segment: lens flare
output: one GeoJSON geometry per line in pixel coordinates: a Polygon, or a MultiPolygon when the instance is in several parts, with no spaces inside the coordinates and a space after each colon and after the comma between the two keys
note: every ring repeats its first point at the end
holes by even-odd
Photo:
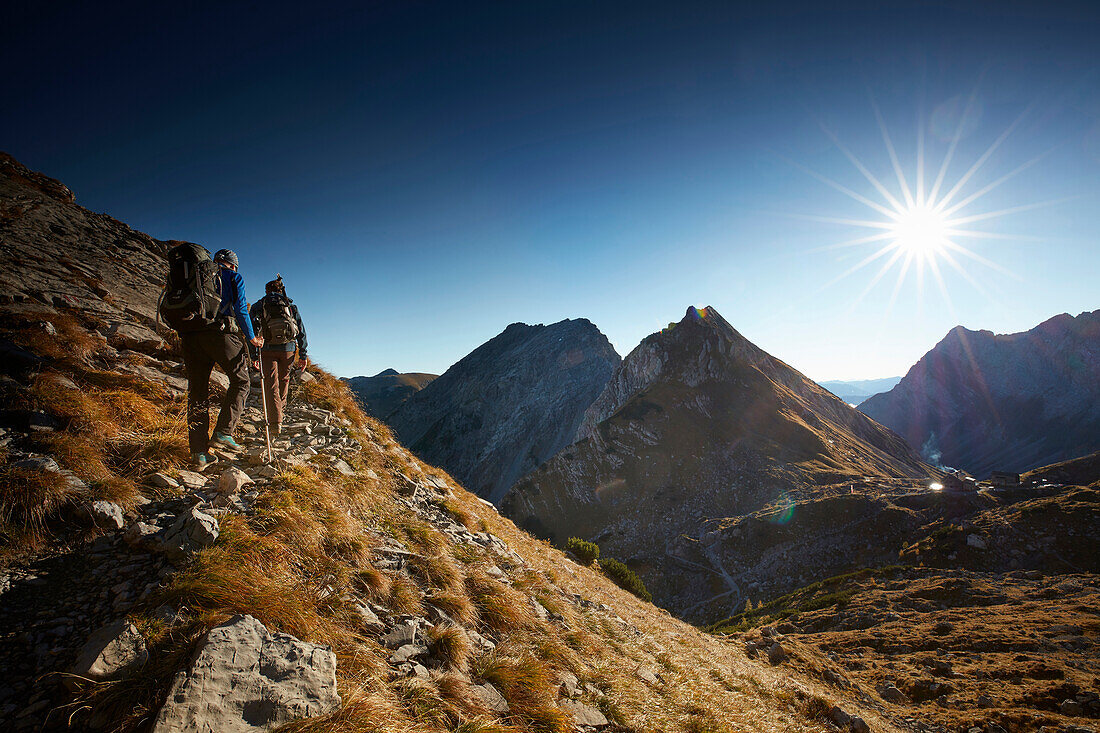
{"type": "Polygon", "coordinates": [[[823,290],[875,263],[879,267],[856,301],[863,299],[895,266],[898,272],[889,304],[892,308],[909,273],[914,273],[920,290],[926,269],[931,272],[948,306],[953,308],[943,270],[949,267],[981,295],[990,295],[967,269],[977,263],[1018,280],[1017,276],[959,242],[966,240],[991,240],[1008,239],[1031,240],[1035,238],[1007,235],[975,229],[970,225],[1061,202],[1049,201],[978,213],[968,211],[975,202],[1041,160],[1045,152],[982,186],[974,184],[975,176],[1031,111],[1031,106],[1006,128],[955,182],[948,181],[947,173],[963,136],[974,131],[975,116],[980,114],[976,88],[959,117],[938,172],[927,171],[923,123],[918,129],[914,170],[906,173],[877,104],[871,102],[897,184],[889,186],[881,180],[823,124],[821,129],[874,190],[862,193],[790,160],[791,164],[874,212],[871,217],[798,216],[804,219],[864,229],[871,233],[821,248],[827,250],[850,247],[871,247],[870,253],[819,288],[823,290]],[[977,190],[966,192],[968,185],[977,190]]]}

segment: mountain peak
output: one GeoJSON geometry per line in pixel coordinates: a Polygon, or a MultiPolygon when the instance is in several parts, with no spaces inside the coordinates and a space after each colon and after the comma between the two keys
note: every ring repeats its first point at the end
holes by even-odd
{"type": "Polygon", "coordinates": [[[392,368],[388,368],[373,376],[376,377],[392,376],[400,374],[398,371],[392,368]]]}

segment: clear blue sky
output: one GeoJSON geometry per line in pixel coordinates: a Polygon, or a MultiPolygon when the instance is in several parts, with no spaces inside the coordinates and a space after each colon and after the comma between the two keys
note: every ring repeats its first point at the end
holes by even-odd
{"type": "Polygon", "coordinates": [[[1090,2],[872,2],[753,3],[427,2],[270,4],[249,9],[202,5],[34,3],[6,11],[0,41],[4,72],[0,148],[71,186],[80,203],[163,239],[178,238],[237,250],[252,297],[277,270],[302,309],[315,359],[340,375],[373,374],[385,368],[438,373],[512,322],[542,323],[587,316],[626,354],[645,335],[681,317],[687,305],[712,305],[751,340],[817,380],[900,375],[955,324],[1004,332],[1024,330],[1056,313],[1100,309],[1100,6],[1090,2]],[[834,283],[829,283],[885,242],[834,249],[824,247],[879,231],[819,219],[883,219],[879,213],[804,171],[810,169],[875,202],[883,198],[829,137],[828,130],[896,197],[902,196],[875,117],[877,103],[911,186],[915,183],[917,134],[925,135],[928,187],[958,132],[944,192],[1016,121],[1020,120],[954,200],[958,201],[1041,154],[1040,160],[963,209],[958,216],[1054,202],[970,225],[1013,238],[957,241],[1009,274],[962,257],[969,280],[947,267],[948,303],[930,275],[920,289],[911,269],[890,305],[899,266],[861,298],[885,257],[834,283]]]}

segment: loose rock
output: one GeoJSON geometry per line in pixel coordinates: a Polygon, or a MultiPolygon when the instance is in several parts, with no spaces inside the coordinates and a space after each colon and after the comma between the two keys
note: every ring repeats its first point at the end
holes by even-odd
{"type": "Polygon", "coordinates": [[[157,717],[153,733],[208,733],[250,733],[268,730],[291,721],[325,714],[338,707],[341,701],[336,688],[336,657],[330,648],[312,645],[287,634],[273,634],[252,616],[237,616],[208,632],[200,642],[190,669],[177,675],[167,700],[157,717]]]}

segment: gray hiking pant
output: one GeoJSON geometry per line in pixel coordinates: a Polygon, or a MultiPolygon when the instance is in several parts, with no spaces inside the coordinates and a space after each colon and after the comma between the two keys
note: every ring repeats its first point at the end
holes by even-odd
{"type": "Polygon", "coordinates": [[[204,452],[208,446],[209,439],[210,375],[213,367],[216,363],[229,377],[229,387],[221,404],[215,432],[231,434],[236,427],[246,402],[250,387],[249,372],[249,355],[241,336],[213,331],[181,334],[182,355],[186,366],[188,385],[187,417],[189,446],[192,453],[204,452]]]}

